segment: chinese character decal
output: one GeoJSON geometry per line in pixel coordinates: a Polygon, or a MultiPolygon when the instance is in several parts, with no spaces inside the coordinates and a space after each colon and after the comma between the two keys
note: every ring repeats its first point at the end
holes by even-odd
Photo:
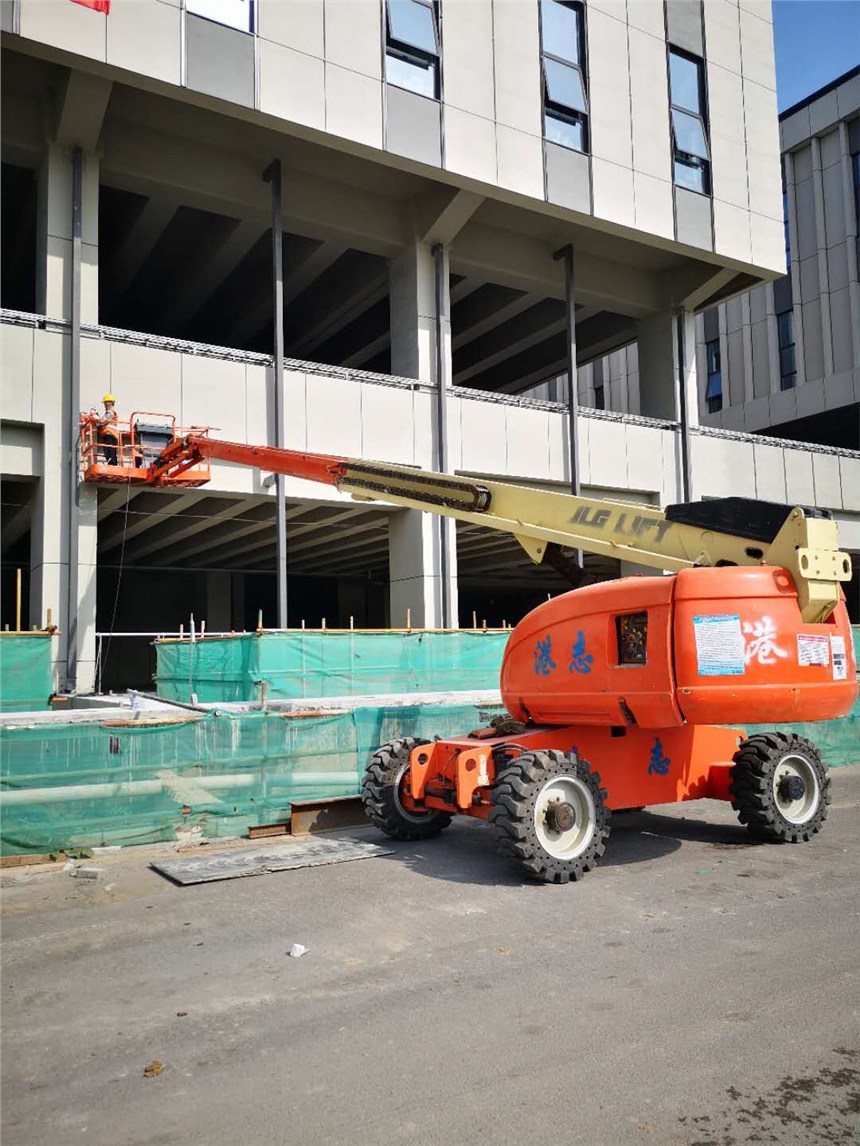
{"type": "Polygon", "coordinates": [[[667,775],[672,761],[665,755],[662,744],[659,738],[655,738],[655,742],[650,754],[650,762],[647,770],[649,775],[667,775]]]}
{"type": "Polygon", "coordinates": [[[551,656],[551,638],[548,634],[543,640],[538,640],[534,654],[535,675],[547,676],[557,667],[551,656]]]}
{"type": "Polygon", "coordinates": [[[772,619],[768,616],[763,616],[760,621],[743,623],[743,632],[747,639],[745,651],[745,664],[749,665],[754,660],[763,665],[772,665],[777,663],[777,658],[786,658],[789,654],[777,645],[775,639],[777,635],[776,627],[772,619]]]}
{"type": "Polygon", "coordinates": [[[585,653],[585,636],[583,630],[577,631],[577,638],[571,649],[571,658],[568,670],[569,672],[590,673],[593,660],[593,656],[585,653]]]}

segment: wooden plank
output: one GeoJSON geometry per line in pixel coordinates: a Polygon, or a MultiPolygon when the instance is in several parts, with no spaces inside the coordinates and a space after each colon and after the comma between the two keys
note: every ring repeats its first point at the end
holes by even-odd
{"type": "Polygon", "coordinates": [[[366,826],[367,820],[360,796],[343,796],[341,797],[330,797],[314,800],[294,801],[291,805],[291,831],[294,836],[340,829],[345,827],[366,826]]]}

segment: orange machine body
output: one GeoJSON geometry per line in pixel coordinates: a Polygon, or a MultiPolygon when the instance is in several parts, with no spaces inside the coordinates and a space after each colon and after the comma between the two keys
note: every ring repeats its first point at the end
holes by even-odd
{"type": "Polygon", "coordinates": [[[632,578],[581,588],[548,601],[528,614],[511,633],[502,664],[501,689],[507,711],[526,726],[505,736],[481,734],[417,746],[411,755],[407,798],[413,806],[487,818],[496,774],[509,755],[544,748],[577,753],[599,772],[609,808],[620,809],[708,797],[728,800],[732,758],[746,734],[731,724],[833,719],[849,713],[858,693],[850,624],[843,599],[825,625],[803,622],[792,581],[784,570],[772,567],[691,568],[673,576],[632,578]]]}
{"type": "Polygon", "coordinates": [[[825,625],[803,622],[793,584],[785,570],[765,567],[692,568],[667,577],[629,578],[582,588],[554,598],[530,612],[514,630],[506,648],[501,674],[501,692],[508,711],[517,718],[541,724],[634,725],[643,728],[667,728],[684,724],[772,723],[785,721],[830,719],[848,714],[858,694],[850,625],[843,599],[825,625]]]}

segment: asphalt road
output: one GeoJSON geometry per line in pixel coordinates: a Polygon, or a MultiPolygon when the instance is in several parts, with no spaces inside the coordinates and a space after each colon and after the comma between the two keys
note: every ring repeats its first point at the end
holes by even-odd
{"type": "Polygon", "coordinates": [[[3,1146],[342,1143],[539,1144],[732,1146],[743,1143],[860,1143],[860,765],[834,773],[834,802],[824,831],[812,843],[796,846],[754,846],[727,806],[707,801],[617,818],[603,865],[581,883],[564,887],[524,885],[509,874],[481,824],[457,823],[438,841],[397,847],[387,858],[186,888],[175,887],[147,868],[156,848],[98,858],[106,877],[91,883],[60,873],[4,873],[2,998],[3,1146]],[[285,954],[296,941],[310,949],[300,960],[285,954]],[[153,1078],[143,1072],[154,1059],[165,1065],[153,1078]]]}

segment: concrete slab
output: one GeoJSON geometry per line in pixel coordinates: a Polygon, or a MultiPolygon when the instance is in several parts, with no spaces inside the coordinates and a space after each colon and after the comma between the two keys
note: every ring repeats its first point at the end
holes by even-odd
{"type": "MultiPolygon", "coordinates": [[[[825,830],[808,845],[756,846],[726,805],[703,802],[617,817],[603,864],[578,885],[525,886],[500,863],[484,825],[457,821],[438,841],[394,845],[394,854],[377,860],[301,871],[286,879],[218,882],[183,892],[147,866],[166,848],[100,854],[101,881],[16,869],[3,876],[3,1146],[46,1146],[73,1140],[103,1146],[309,1142],[332,1144],[529,1142],[533,1146],[776,1142],[806,1144],[856,1140],[860,1097],[860,919],[857,906],[860,766],[833,772],[833,803],[825,830]],[[157,1059],[166,1065],[158,1077],[144,1078],[146,1065],[157,1059]],[[302,960],[287,957],[293,942],[309,948],[302,960]]],[[[378,844],[382,838],[369,828],[356,836],[378,844]]]]}

